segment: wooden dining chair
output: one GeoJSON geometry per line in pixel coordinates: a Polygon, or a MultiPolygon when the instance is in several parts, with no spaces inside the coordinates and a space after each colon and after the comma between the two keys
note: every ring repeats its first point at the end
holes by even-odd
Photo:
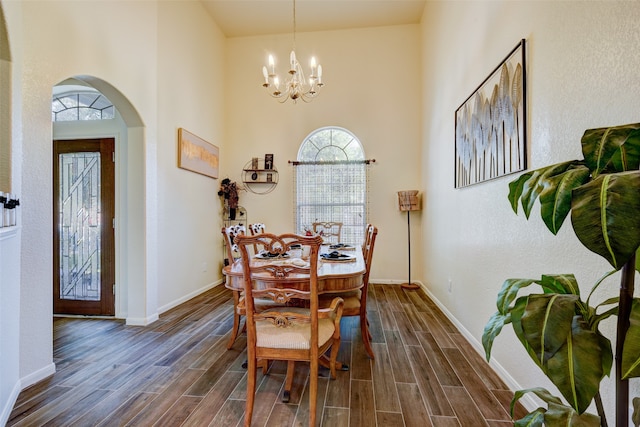
{"type": "Polygon", "coordinates": [[[314,234],[319,234],[323,237],[326,242],[331,243],[341,243],[341,231],[343,224],[342,222],[313,222],[312,225],[314,234]]]}
{"type": "MultiPolygon", "coordinates": [[[[363,276],[363,285],[360,290],[340,295],[344,299],[343,316],[359,316],[360,320],[360,326],[363,343],[366,351],[372,360],[375,358],[371,345],[371,337],[367,315],[367,299],[369,279],[370,274],[375,243],[378,232],[378,228],[370,224],[368,224],[363,245],[363,255],[365,263],[365,272],[363,276]]],[[[326,294],[321,297],[321,307],[327,307],[330,303],[331,298],[336,294],[326,294]]]]}
{"type": "Polygon", "coordinates": [[[323,239],[319,236],[312,236],[260,234],[254,236],[238,235],[235,240],[240,249],[242,257],[247,333],[247,393],[244,426],[249,427],[251,423],[256,392],[257,361],[288,360],[285,388],[290,387],[293,380],[293,366],[296,361],[310,362],[309,399],[309,425],[315,427],[318,387],[318,377],[320,358],[330,349],[329,367],[332,379],[336,377],[336,361],[340,343],[340,324],[343,300],[335,297],[327,309],[319,309],[318,292],[318,254],[323,239]],[[250,259],[250,248],[255,244],[265,245],[271,253],[285,254],[293,244],[309,248],[309,261],[283,259],[265,260],[250,259]],[[270,298],[278,303],[289,305],[260,311],[256,309],[255,298],[270,298]],[[309,308],[294,306],[292,301],[307,300],[309,308]],[[297,286],[287,288],[287,283],[293,283],[297,286]]]}
{"type": "MultiPolygon", "coordinates": [[[[237,245],[234,241],[236,236],[245,234],[245,227],[242,225],[232,225],[227,227],[223,227],[221,231],[225,240],[225,243],[228,261],[230,265],[239,260],[241,255],[237,245]]],[[[232,291],[234,300],[233,319],[233,327],[227,347],[227,349],[231,349],[240,331],[240,327],[241,317],[243,313],[242,306],[239,304],[242,297],[241,291],[232,291]]]]}

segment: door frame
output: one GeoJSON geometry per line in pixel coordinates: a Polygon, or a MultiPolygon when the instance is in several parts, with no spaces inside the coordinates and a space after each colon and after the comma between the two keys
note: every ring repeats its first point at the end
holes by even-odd
{"type": "Polygon", "coordinates": [[[67,314],[115,316],[115,232],[114,228],[115,210],[115,138],[110,138],[58,139],[53,141],[53,227],[52,231],[53,239],[53,314],[67,314]],[[101,258],[101,296],[100,301],[88,301],[60,300],[60,259],[59,210],[59,154],[74,152],[100,152],[101,172],[101,212],[100,216],[101,258]]]}

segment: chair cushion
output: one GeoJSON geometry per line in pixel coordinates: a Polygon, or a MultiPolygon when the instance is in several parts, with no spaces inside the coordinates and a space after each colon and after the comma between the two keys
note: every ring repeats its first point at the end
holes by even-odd
{"type": "MultiPolygon", "coordinates": [[[[288,327],[278,327],[267,320],[256,321],[257,347],[267,348],[286,349],[305,350],[310,349],[310,344],[311,326],[310,322],[304,323],[292,322],[288,327]]],[[[331,339],[335,329],[334,319],[330,318],[319,319],[318,330],[319,347],[331,339]]],[[[294,307],[278,307],[267,310],[267,312],[287,312],[298,313],[308,315],[309,309],[294,307]]]]}

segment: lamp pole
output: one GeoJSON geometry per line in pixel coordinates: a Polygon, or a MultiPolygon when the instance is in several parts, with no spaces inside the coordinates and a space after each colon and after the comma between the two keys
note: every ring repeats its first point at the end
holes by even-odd
{"type": "Polygon", "coordinates": [[[407,219],[408,241],[408,283],[400,285],[403,289],[412,290],[420,289],[417,284],[412,284],[411,279],[411,253],[410,234],[411,236],[410,227],[410,214],[411,210],[407,210],[407,219]]]}

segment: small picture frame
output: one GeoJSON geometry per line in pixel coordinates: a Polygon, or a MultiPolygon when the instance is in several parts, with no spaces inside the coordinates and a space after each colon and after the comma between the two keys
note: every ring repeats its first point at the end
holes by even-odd
{"type": "Polygon", "coordinates": [[[259,158],[257,157],[253,157],[252,160],[251,165],[251,169],[255,170],[259,169],[259,158]]]}
{"type": "Polygon", "coordinates": [[[273,169],[273,154],[265,154],[265,158],[264,162],[265,164],[265,169],[267,169],[268,170],[273,169]]]}
{"type": "Polygon", "coordinates": [[[271,173],[267,173],[266,176],[266,182],[270,182],[269,183],[273,182],[273,174],[271,173]]]}

